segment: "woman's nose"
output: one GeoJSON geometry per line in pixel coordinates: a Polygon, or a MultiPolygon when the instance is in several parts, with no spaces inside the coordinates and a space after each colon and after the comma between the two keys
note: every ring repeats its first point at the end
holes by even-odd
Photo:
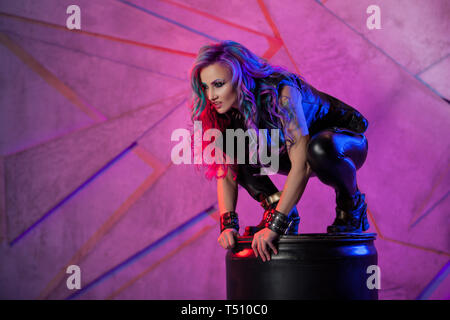
{"type": "Polygon", "coordinates": [[[210,90],[209,91],[209,97],[208,97],[210,101],[215,101],[217,98],[217,96],[212,89],[210,90]]]}

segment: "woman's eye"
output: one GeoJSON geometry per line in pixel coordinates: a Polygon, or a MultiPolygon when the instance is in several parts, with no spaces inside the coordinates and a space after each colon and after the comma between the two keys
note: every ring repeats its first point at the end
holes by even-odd
{"type": "Polygon", "coordinates": [[[216,87],[220,87],[224,85],[224,83],[219,83],[221,82],[215,84],[216,87]]]}

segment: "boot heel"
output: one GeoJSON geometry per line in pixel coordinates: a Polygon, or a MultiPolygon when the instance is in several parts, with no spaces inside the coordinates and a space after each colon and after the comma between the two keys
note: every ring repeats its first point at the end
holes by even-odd
{"type": "Polygon", "coordinates": [[[364,208],[364,213],[362,221],[362,230],[365,231],[369,229],[370,227],[367,216],[367,206],[365,203],[364,208]]]}

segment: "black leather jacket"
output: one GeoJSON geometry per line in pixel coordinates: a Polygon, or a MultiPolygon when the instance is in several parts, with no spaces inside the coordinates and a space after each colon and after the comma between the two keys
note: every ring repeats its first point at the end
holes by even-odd
{"type": "MultiPolygon", "coordinates": [[[[368,127],[368,120],[358,111],[349,105],[330,95],[316,89],[296,75],[297,84],[300,89],[302,97],[302,105],[309,132],[311,138],[317,133],[328,128],[338,127],[350,130],[357,133],[364,133],[368,127]]],[[[246,128],[242,115],[235,109],[230,110],[231,124],[228,128],[233,129],[242,128],[245,132],[246,128]]],[[[287,152],[282,152],[279,159],[280,163],[279,173],[287,175],[291,168],[291,163],[289,158],[287,152]]],[[[286,82],[282,75],[262,80],[277,88],[279,95],[286,82]]],[[[226,144],[225,133],[224,135],[224,147],[226,144]]],[[[245,162],[248,163],[248,157],[245,162]]]]}
{"type": "MultiPolygon", "coordinates": [[[[302,104],[305,117],[309,131],[311,137],[320,131],[329,128],[336,127],[348,129],[358,133],[362,133],[366,131],[368,126],[368,120],[358,111],[349,105],[330,95],[318,90],[298,76],[294,75],[297,81],[297,84],[300,89],[302,97],[302,104]]],[[[277,87],[279,95],[283,87],[287,83],[282,75],[266,79],[272,85],[277,87]]]]}

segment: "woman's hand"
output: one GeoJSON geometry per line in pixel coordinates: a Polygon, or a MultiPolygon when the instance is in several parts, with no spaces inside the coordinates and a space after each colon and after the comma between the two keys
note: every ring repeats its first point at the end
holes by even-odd
{"type": "Polygon", "coordinates": [[[235,240],[235,236],[236,237],[239,235],[236,229],[227,228],[221,233],[217,241],[224,249],[229,249],[234,247],[236,242],[235,240]]]}
{"type": "Polygon", "coordinates": [[[275,254],[278,254],[278,251],[272,241],[279,239],[279,235],[275,232],[266,227],[255,234],[253,240],[252,244],[252,248],[257,258],[258,254],[265,263],[266,260],[270,261],[270,253],[268,250],[268,246],[273,250],[275,254]]]}

